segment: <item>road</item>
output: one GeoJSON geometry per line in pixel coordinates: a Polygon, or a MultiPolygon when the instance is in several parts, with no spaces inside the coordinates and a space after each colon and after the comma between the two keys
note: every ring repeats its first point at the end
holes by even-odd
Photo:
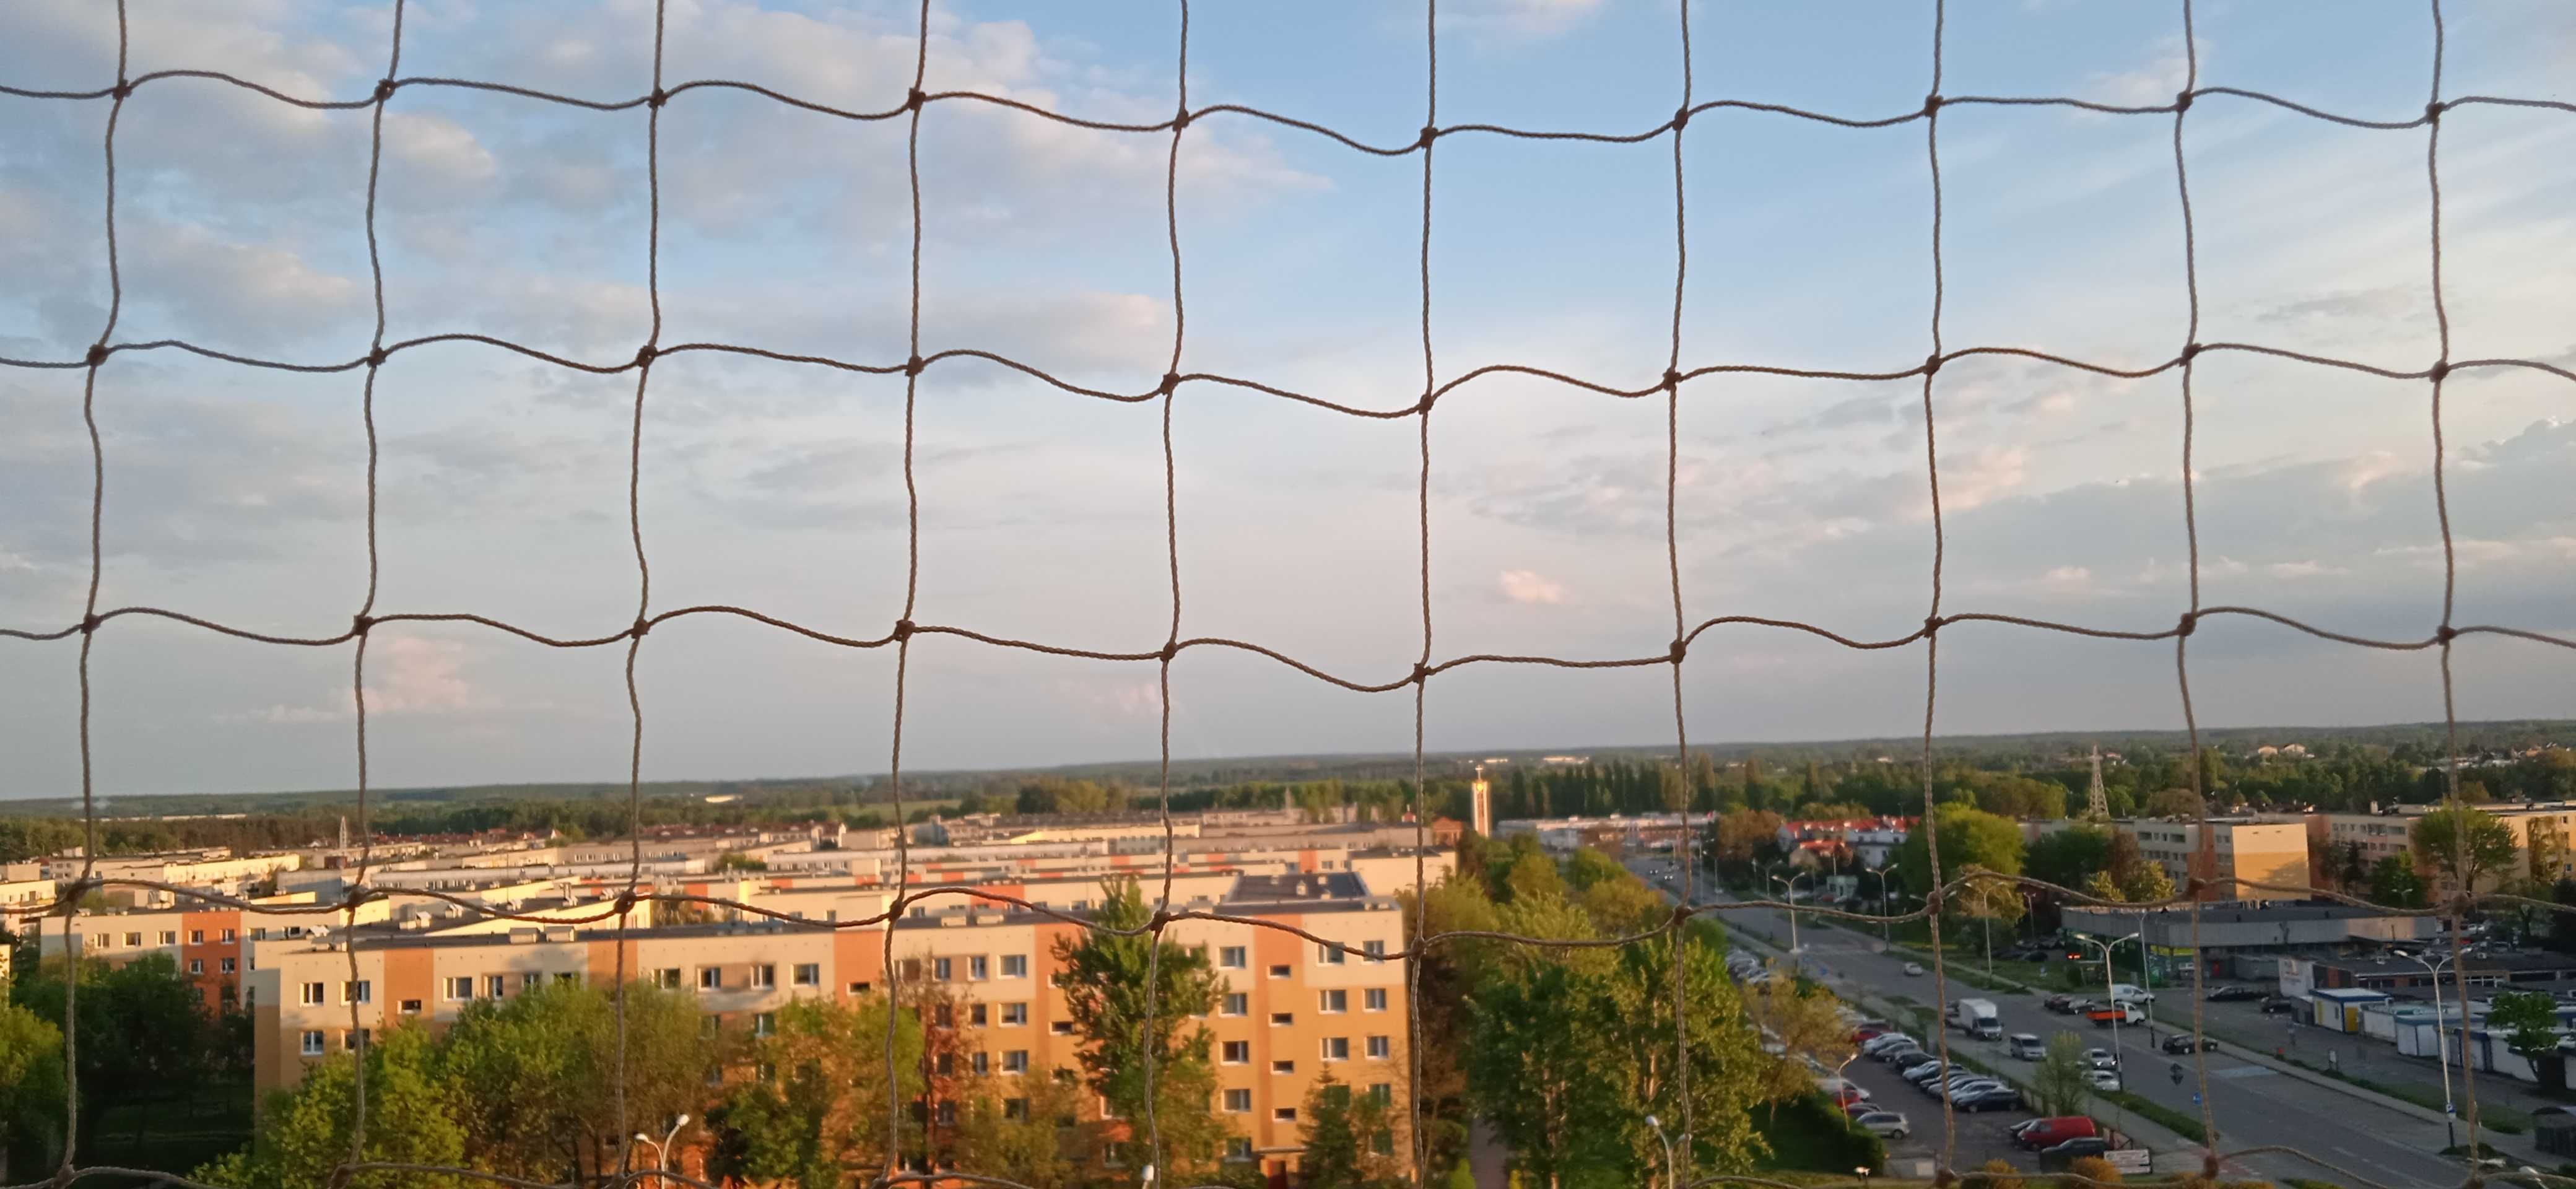
{"type": "MultiPolygon", "coordinates": [[[[2224,1150],[2267,1145],[2293,1146],[2383,1183],[2413,1189],[2452,1189],[2464,1179],[2460,1162],[2437,1154],[2446,1143],[2443,1125],[2219,1053],[2207,1053],[2210,1098],[2224,1150]]],[[[1841,928],[1815,929],[1802,917],[1800,935],[1806,972],[1833,987],[1862,989],[1881,998],[1899,995],[1930,1006],[1937,1001],[1931,976],[1904,974],[1905,956],[1882,953],[1879,938],[1841,928]]],[[[2173,1029],[2156,1025],[2119,1028],[2118,1047],[2131,1093],[2197,1118],[2196,1078],[2189,1056],[2164,1055],[2155,1045],[2173,1029]],[[2168,1078],[2174,1062],[2183,1062],[2186,1075],[2179,1086],[2168,1078]]],[[[1997,1002],[2006,1034],[2074,1032],[2090,1047],[2112,1047],[2111,1031],[2044,1010],[2039,997],[1988,992],[1953,981],[1949,997],[1978,996],[1997,1002]]],[[[2246,1172],[2280,1183],[2293,1176],[2341,1182],[2345,1177],[2296,1157],[2273,1154],[2230,1162],[2246,1172]]],[[[1724,922],[1787,941],[1788,924],[1778,909],[1741,909],[1722,914],[1724,922]]],[[[1952,1031],[1952,1048],[2002,1070],[2018,1065],[1997,1042],[1974,1041],[1952,1031]]],[[[1902,1090],[1913,1099],[1905,1107],[1919,1134],[1939,1132],[1938,1103],[1902,1090]]],[[[1631,869],[1671,897],[1674,887],[1653,856],[1631,859],[1631,869]]],[[[2188,1030],[2189,991],[2160,991],[2158,1016],[2179,1011],[2188,1030]]],[[[2119,1109],[2105,1104],[2097,1114],[2120,1126],[2119,1109]]],[[[1727,899],[1703,886],[1702,899],[1727,899]]],[[[1963,1159],[1969,1117],[1962,1115],[1963,1159]]]]}

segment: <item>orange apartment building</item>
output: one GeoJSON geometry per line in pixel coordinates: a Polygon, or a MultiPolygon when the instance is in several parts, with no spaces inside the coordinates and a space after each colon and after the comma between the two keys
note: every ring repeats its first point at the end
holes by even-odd
{"type": "MultiPolygon", "coordinates": [[[[1234,1126],[1231,1156],[1284,1173],[1302,1147],[1302,1108],[1315,1079],[1328,1068],[1356,1092],[1392,1098],[1404,1078],[1406,1011],[1403,964],[1374,957],[1403,947],[1403,917],[1397,902],[1348,871],[1311,875],[1193,875],[1176,880],[1172,903],[1293,926],[1338,944],[1328,947],[1276,929],[1229,921],[1179,920],[1165,934],[1173,944],[1204,949],[1225,985],[1225,996],[1207,1023],[1214,1039],[1220,1115],[1234,1126]]],[[[256,1085],[261,1094],[296,1084],[313,1063],[355,1045],[349,1007],[356,1002],[358,1026],[372,1031],[415,1020],[442,1027],[473,1001],[508,998],[555,979],[610,983],[620,964],[615,930],[556,926],[448,934],[380,928],[294,947],[265,945],[243,991],[255,1017],[256,1085]],[[357,978],[351,979],[348,944],[356,945],[357,978]]],[[[894,954],[909,976],[938,984],[964,1001],[967,1060],[1004,1077],[1075,1067],[1079,1042],[1054,977],[1056,942],[1079,937],[1082,927],[1022,909],[962,898],[915,905],[894,926],[894,954]]],[[[764,1030],[777,1006],[802,998],[848,999],[884,990],[885,926],[831,930],[757,918],[628,930],[623,957],[628,977],[695,992],[718,1029],[764,1030]]],[[[818,921],[860,919],[882,911],[886,891],[845,886],[786,891],[752,901],[818,921]]],[[[990,890],[1079,914],[1102,896],[1100,877],[991,886],[990,890]]]]}

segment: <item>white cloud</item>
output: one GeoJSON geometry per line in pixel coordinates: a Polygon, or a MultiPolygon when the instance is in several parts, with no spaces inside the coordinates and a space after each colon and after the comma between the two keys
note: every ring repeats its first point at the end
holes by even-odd
{"type": "Polygon", "coordinates": [[[1497,586],[1504,599],[1513,603],[1540,605],[1558,605],[1568,601],[1568,593],[1563,585],[1532,570],[1513,569],[1503,571],[1497,575],[1497,586]]]}

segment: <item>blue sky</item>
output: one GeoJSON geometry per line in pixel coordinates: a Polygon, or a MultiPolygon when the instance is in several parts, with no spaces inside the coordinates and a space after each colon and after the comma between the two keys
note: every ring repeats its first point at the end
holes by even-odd
{"type": "MultiPolygon", "coordinates": [[[[282,634],[338,631],[366,587],[360,377],[254,371],[168,352],[119,354],[98,379],[108,478],[102,605],[149,603],[282,634]]],[[[624,508],[631,376],[588,377],[473,344],[403,352],[379,378],[381,610],[476,610],[564,636],[617,631],[637,597],[624,508]]],[[[882,635],[903,602],[902,381],[701,354],[658,364],[648,398],[641,505],[656,608],[735,602],[853,637],[882,635]]],[[[643,112],[586,112],[485,92],[414,87],[389,105],[379,211],[390,338],[474,330],[590,361],[628,359],[646,336],[643,112]]],[[[372,321],[362,218],[369,114],[303,112],[209,81],[142,88],[119,125],[122,341],[170,337],[274,359],[343,360],[364,352],[372,321]]],[[[1169,615],[1158,408],[1081,399],[970,360],[925,375],[918,408],[922,621],[1109,650],[1158,647],[1169,615]]],[[[1433,654],[1651,655],[1669,642],[1661,406],[1500,375],[1457,389],[1433,417],[1433,654]]],[[[1164,136],[1078,130],[985,104],[948,103],[922,120],[924,348],[985,347],[1111,390],[1149,389],[1171,349],[1164,136]]],[[[1372,158],[1294,128],[1218,114],[1184,136],[1178,198],[1188,329],[1183,366],[1387,410],[1419,395],[1419,157],[1372,158]]],[[[2178,377],[2119,380],[1994,357],[1952,363],[1936,383],[1948,542],[1946,607],[2154,630],[2187,606],[2178,377]]],[[[1248,637],[1359,680],[1400,677],[1419,648],[1413,421],[1350,419],[1233,387],[1189,385],[1174,408],[1185,634],[1248,637]]],[[[1682,360],[1890,371],[1929,350],[1932,242],[1924,124],[1863,131],[1762,112],[1699,115],[1683,137],[1690,253],[1682,360]]],[[[1918,384],[1710,376],[1683,388],[1677,505],[1687,615],[1766,614],[1884,638],[1921,622],[1931,561],[1918,384]]],[[[910,219],[902,122],[841,122],[733,91],[678,96],[661,123],[663,343],[717,339],[880,362],[902,357],[910,219]]],[[[2258,604],[2359,634],[2420,638],[2440,619],[2426,386],[2239,354],[2197,368],[2203,602],[2258,604]]],[[[2164,360],[2184,341],[2186,302],[2169,118],[1973,105],[1941,116],[1945,344],[2023,346],[2128,367],[2164,360]]],[[[2186,121],[2205,341],[2236,340],[2417,369],[2433,361],[2423,132],[2353,130],[2245,99],[2205,96],[2186,121]]],[[[1674,272],[1672,149],[1467,136],[1436,150],[1431,306],[1439,375],[1510,361],[1640,387],[1664,367],[1674,272]]],[[[96,644],[98,780],[107,793],[349,785],[348,649],[278,650],[127,618],[96,644]]],[[[617,777],[628,745],[621,650],[548,651],[476,628],[383,630],[371,655],[371,743],[383,785],[617,777]]],[[[885,767],[893,660],[701,616],[655,631],[639,665],[648,777],[879,771],[885,767]]],[[[2446,116],[2441,157],[2453,355],[2569,359],[2576,116],[2476,106],[2446,116]]],[[[2461,622],[2570,631],[2576,385],[2524,371],[2463,375],[2446,407],[2461,622]]],[[[1681,98],[1676,9],[1619,0],[1454,0],[1442,13],[1439,122],[1629,132],[1659,125],[1681,98]]],[[[1190,102],[1250,104],[1396,145],[1424,122],[1422,14],[1393,4],[1199,4],[1191,25],[1190,102]]],[[[904,747],[914,766],[985,766],[1151,756],[1159,711],[1152,667],[1043,658],[938,638],[915,646],[904,747]]],[[[0,101],[0,356],[77,358],[105,317],[98,103],[0,101]]],[[[1154,122],[1175,106],[1171,5],[937,5],[928,82],[1108,120],[1154,122]]],[[[1695,4],[1695,92],[1874,119],[1919,108],[1931,81],[1928,4],[1695,4]]],[[[2200,79],[2377,120],[2419,114],[2431,81],[2425,4],[2199,3],[2200,79]]],[[[2183,81],[2178,5],[1959,0],[1948,11],[1943,92],[2165,102],[2183,81]]],[[[1695,740],[1901,733],[1921,721],[1920,647],[1863,654],[1760,628],[1704,634],[1684,674],[1695,740]]],[[[893,106],[910,81],[915,9],[719,0],[671,6],[665,79],[732,78],[855,109],[893,106]]],[[[77,620],[89,565],[78,371],[0,371],[0,621],[49,628],[77,620]]],[[[2179,726],[2170,649],[1960,627],[1942,653],[1942,731],[2179,726]]],[[[623,100],[650,88],[650,5],[422,3],[408,7],[402,71],[623,100]]],[[[2194,639],[2194,691],[2205,723],[2348,723],[2440,717],[2431,654],[2364,654],[2249,621],[2209,622],[2194,639]]],[[[384,68],[388,5],[133,3],[133,69],[218,68],[302,96],[360,97],[384,68]]],[[[1204,649],[1174,665],[1173,747],[1186,756],[1409,747],[1410,697],[1340,692],[1263,659],[1204,649]]],[[[1670,737],[1669,675],[1468,667],[1434,681],[1425,728],[1437,749],[1652,742],[1670,737]]],[[[2544,3],[2451,4],[2443,92],[2567,99],[2576,17],[2544,3]]],[[[73,644],[0,644],[0,796],[72,788],[73,644]]],[[[20,87],[100,87],[115,74],[107,7],[64,0],[13,8],[0,77],[20,87]]],[[[2566,715],[2576,683],[2563,653],[2483,639],[2458,652],[2463,715],[2566,715]]]]}

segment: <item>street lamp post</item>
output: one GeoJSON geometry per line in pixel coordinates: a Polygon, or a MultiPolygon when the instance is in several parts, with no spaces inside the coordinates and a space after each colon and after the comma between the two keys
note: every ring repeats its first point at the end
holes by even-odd
{"type": "Polygon", "coordinates": [[[1671,1139],[1661,1126],[1658,1116],[1648,1115],[1645,1120],[1655,1132],[1664,1147],[1666,1156],[1666,1171],[1665,1182],[1668,1189],[1678,1189],[1678,1171],[1676,1155],[1671,1139]]]}
{"type": "Polygon", "coordinates": [[[2454,1108],[2447,1058],[2447,1030],[2441,995],[2441,972],[2456,960],[2457,955],[2443,958],[2437,963],[2428,961],[2413,951],[2392,951],[2393,955],[2414,962],[2426,969],[2431,977],[2436,1011],[2437,1065],[2440,1069],[2444,1088],[2446,1135],[2456,1147],[2456,1135],[2453,1129],[2454,1108]]]}
{"type": "Polygon", "coordinates": [[[1801,952],[1798,936],[1795,894],[1797,881],[1811,877],[1810,872],[1800,872],[1788,877],[1770,876],[1771,882],[1783,885],[1790,930],[1790,954],[1794,957],[1801,952]]]}
{"type": "Polygon", "coordinates": [[[667,1171],[667,1149],[675,1139],[678,1131],[685,1127],[692,1117],[684,1112],[676,1119],[663,1139],[657,1143],[649,1135],[639,1132],[634,1135],[634,1140],[653,1146],[655,1153],[655,1169],[658,1179],[665,1179],[657,1175],[667,1171]]]}
{"type": "Polygon", "coordinates": [[[1882,918],[1883,941],[1892,942],[1892,926],[1886,919],[1888,915],[1887,893],[1885,873],[1883,869],[1863,868],[1861,873],[1876,877],[1879,884],[1879,914],[1882,918]]]}
{"type": "MultiPolygon", "coordinates": [[[[2104,941],[2077,934],[2073,935],[2077,944],[2097,947],[2102,950],[2107,1001],[2113,997],[2113,965],[2110,953],[2111,948],[2124,941],[2136,939],[2144,950],[2143,933],[2132,934],[2104,941]]],[[[2116,1059],[2121,1049],[2119,1030],[2126,1012],[2113,1003],[2114,1013],[2112,1020],[2112,1049],[2116,1059]]],[[[2121,1084],[2125,1090],[2125,1073],[2123,1068],[2118,1071],[2121,1084]]]]}

